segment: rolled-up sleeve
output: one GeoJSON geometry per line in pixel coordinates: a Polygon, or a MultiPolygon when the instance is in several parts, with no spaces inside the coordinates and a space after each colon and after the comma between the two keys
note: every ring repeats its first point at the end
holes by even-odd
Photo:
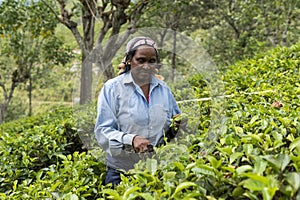
{"type": "Polygon", "coordinates": [[[170,111],[171,109],[172,111],[172,116],[177,115],[175,114],[180,114],[181,112],[175,99],[173,95],[170,90],[168,90],[169,100],[170,111]]]}
{"type": "Polygon", "coordinates": [[[114,96],[114,91],[111,84],[105,84],[100,93],[98,98],[97,111],[97,118],[94,131],[97,140],[102,149],[111,155],[119,155],[121,152],[124,144],[128,145],[132,145],[132,141],[135,135],[119,131],[117,118],[116,113],[117,99],[115,95],[114,96]]]}

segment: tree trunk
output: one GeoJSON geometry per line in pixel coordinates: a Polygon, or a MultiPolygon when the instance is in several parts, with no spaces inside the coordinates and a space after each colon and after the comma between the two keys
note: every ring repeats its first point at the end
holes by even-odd
{"type": "Polygon", "coordinates": [[[0,124],[2,124],[4,120],[5,116],[4,105],[2,104],[0,104],[0,124]]]}
{"type": "MultiPolygon", "coordinates": [[[[150,1],[140,1],[134,2],[135,6],[135,10],[129,17],[126,12],[131,2],[130,0],[103,0],[98,5],[97,0],[79,0],[82,5],[82,15],[83,35],[79,31],[77,22],[72,20],[71,18],[76,15],[73,9],[67,9],[66,1],[62,0],[56,0],[59,6],[60,15],[57,14],[46,1],[42,1],[48,5],[61,23],[71,30],[76,41],[82,52],[81,84],[80,89],[80,104],[89,103],[92,99],[92,64],[95,63],[102,71],[106,80],[112,78],[114,75],[114,70],[111,63],[107,63],[110,59],[104,60],[110,57],[106,53],[114,54],[117,52],[118,48],[108,51],[101,44],[111,29],[109,39],[120,33],[121,26],[128,22],[128,30],[132,30],[136,28],[136,24],[145,7],[150,1]],[[97,37],[97,43],[94,42],[94,31],[96,17],[102,21],[102,26],[97,37]],[[98,50],[101,54],[96,55],[98,50]],[[93,47],[95,47],[96,51],[93,51],[93,47]]],[[[124,34],[127,38],[124,37],[124,41],[128,38],[128,34],[124,34]]],[[[109,48],[115,47],[112,44],[109,48]]],[[[126,31],[129,33],[132,31],[126,31]]]]}
{"type": "Polygon", "coordinates": [[[28,115],[31,116],[32,114],[32,79],[31,74],[28,75],[30,76],[29,79],[28,93],[29,105],[29,111],[28,115]]]}
{"type": "Polygon", "coordinates": [[[81,75],[80,94],[80,104],[83,105],[83,104],[90,103],[92,100],[92,63],[87,58],[86,60],[86,55],[82,55],[82,62],[81,75]]]}
{"type": "Polygon", "coordinates": [[[177,37],[176,39],[177,31],[176,33],[178,26],[178,18],[179,18],[177,13],[176,12],[173,16],[173,20],[171,28],[173,31],[173,43],[172,56],[171,67],[172,65],[171,78],[172,82],[174,82],[175,78],[176,59],[176,43],[177,37]]]}
{"type": "Polygon", "coordinates": [[[1,84],[2,89],[3,87],[4,93],[4,99],[2,104],[0,104],[0,124],[2,124],[4,122],[6,113],[9,105],[11,101],[13,92],[14,92],[14,90],[18,84],[14,82],[13,82],[11,86],[11,89],[8,95],[6,90],[7,89],[5,89],[3,84],[1,84]]]}
{"type": "Polygon", "coordinates": [[[94,30],[95,24],[96,6],[93,1],[91,2],[86,1],[88,2],[83,2],[84,7],[82,11],[83,34],[83,39],[84,45],[82,51],[82,62],[81,75],[80,96],[80,102],[81,106],[82,104],[91,103],[92,99],[92,63],[93,61],[89,59],[89,56],[92,51],[94,44],[94,30]]]}
{"type": "Polygon", "coordinates": [[[172,56],[172,60],[171,67],[172,65],[171,77],[171,81],[174,82],[175,76],[176,60],[176,29],[173,33],[173,45],[172,56]]]}

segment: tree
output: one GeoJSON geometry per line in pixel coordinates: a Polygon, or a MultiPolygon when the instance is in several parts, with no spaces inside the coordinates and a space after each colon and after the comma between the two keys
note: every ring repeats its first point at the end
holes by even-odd
{"type": "Polygon", "coordinates": [[[175,74],[174,74],[176,67],[177,41],[181,40],[180,35],[176,32],[183,32],[189,34],[200,27],[198,19],[200,18],[202,8],[199,0],[186,1],[182,0],[173,1],[169,0],[157,0],[155,1],[151,1],[149,5],[149,9],[147,11],[142,17],[142,26],[153,26],[158,27],[165,28],[165,31],[161,33],[159,43],[163,44],[165,37],[172,37],[172,41],[173,47],[170,59],[171,61],[171,67],[170,80],[174,83],[175,74]],[[172,35],[167,36],[167,29],[172,30],[172,35]]]}
{"type": "Polygon", "coordinates": [[[0,67],[1,65],[0,86],[3,94],[0,105],[0,124],[4,121],[6,112],[11,101],[15,90],[20,84],[28,82],[29,112],[29,116],[32,111],[31,101],[32,97],[31,96],[33,80],[33,73],[38,71],[44,66],[40,63],[55,63],[68,62],[69,57],[62,53],[63,58],[58,56],[52,56],[61,46],[58,39],[53,40],[54,30],[57,24],[54,16],[49,14],[49,9],[39,2],[29,1],[18,1],[8,0],[1,3],[0,33],[1,39],[1,55],[6,56],[1,58],[0,67]],[[46,50],[50,54],[45,54],[46,50]]]}
{"type": "MultiPolygon", "coordinates": [[[[135,1],[125,0],[76,0],[72,1],[56,0],[58,6],[58,10],[52,9],[58,20],[68,28],[72,33],[82,54],[81,60],[82,64],[81,73],[80,100],[80,104],[83,104],[91,102],[92,94],[92,63],[90,60],[92,56],[98,57],[91,60],[100,68],[103,73],[105,80],[112,78],[114,76],[114,72],[111,61],[117,51],[124,42],[135,29],[139,18],[149,1],[145,1],[139,0],[135,1]],[[127,29],[124,34],[117,36],[121,31],[122,26],[126,25],[127,29]],[[76,20],[79,18],[81,19],[82,29],[82,35],[79,30],[79,24],[76,20]],[[100,30],[96,33],[95,24],[98,22],[101,26],[100,30]]],[[[51,8],[55,7],[53,0],[51,4],[43,0],[43,2],[51,8]]]]}
{"type": "Polygon", "coordinates": [[[269,1],[265,0],[261,1],[253,0],[242,1],[230,0],[217,0],[209,1],[203,0],[202,5],[206,8],[201,22],[204,22],[203,27],[207,28],[203,35],[207,35],[204,40],[211,55],[214,55],[215,60],[219,63],[232,63],[235,61],[243,58],[252,56],[255,52],[279,45],[288,46],[295,43],[299,37],[299,28],[300,2],[296,0],[283,0],[269,1]]]}

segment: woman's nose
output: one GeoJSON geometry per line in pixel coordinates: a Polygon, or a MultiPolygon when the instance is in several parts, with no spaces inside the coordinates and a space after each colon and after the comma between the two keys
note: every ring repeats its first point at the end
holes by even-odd
{"type": "Polygon", "coordinates": [[[151,68],[151,66],[147,64],[145,64],[141,67],[146,70],[152,69],[151,68]]]}

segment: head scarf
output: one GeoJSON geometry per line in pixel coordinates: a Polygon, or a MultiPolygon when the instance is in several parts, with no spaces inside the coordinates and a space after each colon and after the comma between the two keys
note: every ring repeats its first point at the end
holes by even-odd
{"type": "Polygon", "coordinates": [[[126,50],[126,54],[127,54],[131,51],[136,49],[140,46],[143,45],[147,45],[153,47],[157,52],[157,46],[155,42],[155,41],[148,37],[140,36],[141,37],[136,37],[132,39],[127,43],[126,50]]]}

